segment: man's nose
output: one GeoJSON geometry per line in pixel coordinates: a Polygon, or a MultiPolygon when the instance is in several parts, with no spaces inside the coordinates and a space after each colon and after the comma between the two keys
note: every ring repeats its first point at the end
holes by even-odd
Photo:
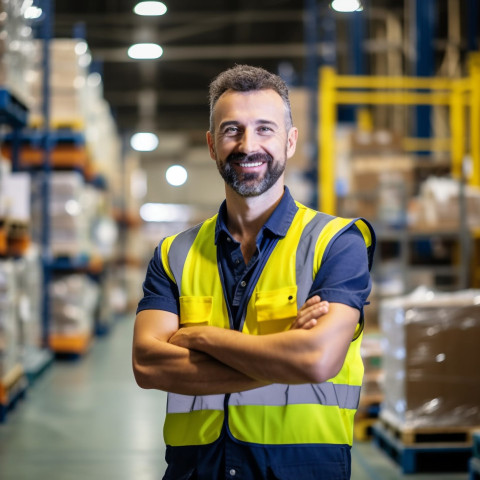
{"type": "Polygon", "coordinates": [[[247,154],[257,152],[259,148],[257,136],[256,136],[254,131],[250,129],[245,129],[240,139],[239,150],[243,153],[247,154]]]}

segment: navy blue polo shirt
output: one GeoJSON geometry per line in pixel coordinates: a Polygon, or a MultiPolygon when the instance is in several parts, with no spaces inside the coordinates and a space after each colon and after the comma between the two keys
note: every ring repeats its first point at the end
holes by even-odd
{"type": "MultiPolygon", "coordinates": [[[[225,426],[221,437],[211,445],[201,446],[167,448],[166,458],[169,465],[164,479],[196,478],[208,480],[221,479],[235,479],[292,478],[334,480],[350,479],[350,449],[348,445],[330,446],[325,445],[317,446],[308,445],[286,446],[271,445],[265,446],[245,444],[233,438],[225,426]]],[[[217,219],[215,237],[222,281],[225,288],[227,305],[231,314],[231,327],[238,329],[251,290],[277,241],[285,235],[298,209],[287,187],[280,202],[257,236],[256,250],[249,262],[245,264],[239,243],[232,237],[226,226],[226,203],[221,205],[217,219]]],[[[371,289],[368,254],[363,237],[358,227],[354,225],[336,235],[325,252],[321,267],[312,285],[309,296],[318,295],[324,300],[345,304],[357,309],[363,314],[363,308],[371,289]]],[[[143,287],[144,297],[140,300],[137,310],[157,309],[179,314],[178,289],[165,272],[161,261],[159,244],[150,262],[143,287]]]]}

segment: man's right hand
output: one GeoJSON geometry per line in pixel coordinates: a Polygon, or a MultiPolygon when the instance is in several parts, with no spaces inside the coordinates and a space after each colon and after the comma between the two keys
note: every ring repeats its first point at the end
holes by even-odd
{"type": "Polygon", "coordinates": [[[326,301],[322,301],[320,297],[316,295],[307,300],[303,306],[298,310],[297,316],[295,322],[292,324],[291,329],[310,329],[317,325],[318,318],[328,313],[329,307],[329,303],[326,301]]]}

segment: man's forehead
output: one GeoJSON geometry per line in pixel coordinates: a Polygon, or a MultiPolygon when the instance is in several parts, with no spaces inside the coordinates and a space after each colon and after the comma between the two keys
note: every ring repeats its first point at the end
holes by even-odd
{"type": "Polygon", "coordinates": [[[214,111],[215,116],[218,114],[222,114],[237,112],[238,114],[245,113],[248,111],[253,112],[270,112],[270,114],[276,116],[281,113],[284,109],[283,101],[279,94],[273,90],[268,89],[262,90],[254,90],[245,92],[228,90],[220,96],[215,106],[214,111]]]}
{"type": "Polygon", "coordinates": [[[283,102],[282,98],[281,98],[280,94],[273,89],[269,88],[263,89],[258,89],[243,91],[235,90],[233,89],[229,89],[222,93],[218,99],[217,102],[229,96],[236,96],[243,97],[247,98],[252,96],[269,98],[273,101],[278,101],[283,102]]]}

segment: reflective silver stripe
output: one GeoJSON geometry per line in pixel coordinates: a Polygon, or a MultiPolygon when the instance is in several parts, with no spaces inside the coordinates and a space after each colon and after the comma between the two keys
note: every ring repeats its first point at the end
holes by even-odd
{"type": "Polygon", "coordinates": [[[320,384],[307,384],[297,385],[275,384],[243,392],[232,394],[228,405],[235,406],[250,405],[281,406],[297,404],[319,404],[327,406],[336,406],[347,409],[358,409],[360,394],[360,386],[353,386],[342,384],[336,384],[329,382],[325,382],[320,384]]]}
{"type": "Polygon", "coordinates": [[[169,265],[181,295],[181,283],[184,264],[189,251],[202,225],[200,224],[186,231],[179,233],[173,241],[168,254],[169,265]]]}
{"type": "Polygon", "coordinates": [[[167,400],[167,413],[187,413],[200,410],[224,410],[224,401],[225,395],[222,394],[218,395],[214,395],[194,396],[169,393],[167,400]]]}
{"type": "Polygon", "coordinates": [[[322,230],[334,217],[320,212],[319,211],[306,226],[303,231],[296,252],[296,272],[297,294],[297,305],[299,309],[305,302],[313,282],[313,263],[315,252],[315,246],[318,238],[322,230]]]}

